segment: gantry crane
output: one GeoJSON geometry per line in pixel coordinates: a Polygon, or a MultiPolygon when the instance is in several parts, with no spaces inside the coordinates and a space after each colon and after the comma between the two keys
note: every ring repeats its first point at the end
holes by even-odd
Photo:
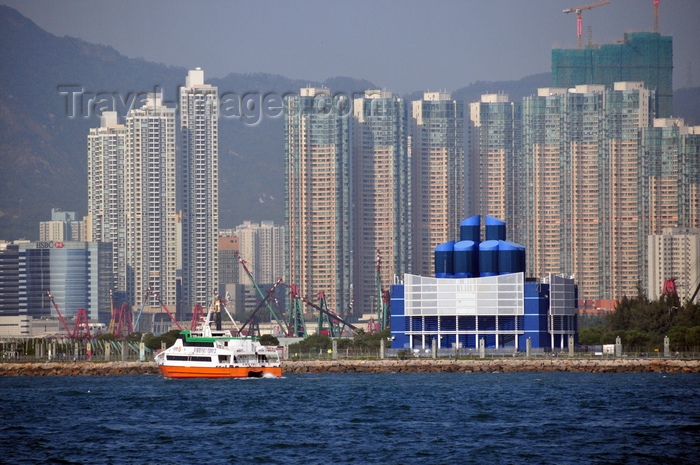
{"type": "Polygon", "coordinates": [[[577,17],[577,27],[578,49],[582,49],[582,12],[599,6],[603,6],[610,3],[610,0],[603,0],[598,2],[586,5],[569,8],[563,10],[563,13],[576,13],[577,17]]]}

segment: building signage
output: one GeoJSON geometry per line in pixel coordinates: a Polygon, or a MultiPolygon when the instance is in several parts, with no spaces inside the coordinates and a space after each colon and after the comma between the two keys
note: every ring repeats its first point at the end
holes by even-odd
{"type": "Polygon", "coordinates": [[[63,248],[65,244],[64,243],[59,241],[55,242],[47,241],[39,241],[41,242],[36,242],[36,247],[37,249],[58,248],[63,248]]]}

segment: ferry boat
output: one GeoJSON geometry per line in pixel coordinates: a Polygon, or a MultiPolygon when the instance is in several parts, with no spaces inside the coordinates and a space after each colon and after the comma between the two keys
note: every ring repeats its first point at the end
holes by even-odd
{"type": "Polygon", "coordinates": [[[281,362],[276,348],[272,346],[263,346],[255,338],[232,335],[231,331],[220,329],[220,312],[216,329],[211,329],[213,309],[219,310],[219,301],[214,305],[210,306],[206,316],[196,330],[182,330],[173,345],[155,356],[155,360],[163,376],[170,378],[241,378],[278,377],[282,376],[281,362]]]}

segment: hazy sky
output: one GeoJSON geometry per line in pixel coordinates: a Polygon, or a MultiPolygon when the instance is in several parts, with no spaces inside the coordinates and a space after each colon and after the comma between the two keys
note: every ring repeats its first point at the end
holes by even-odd
{"type": "MultiPolygon", "coordinates": [[[[518,0],[402,1],[390,0],[326,1],[310,0],[288,1],[184,1],[0,0],[16,9],[46,30],[58,36],[68,35],[111,46],[123,54],[165,64],[187,67],[201,66],[209,77],[222,77],[232,72],[246,73],[261,72],[279,74],[287,77],[322,81],[328,77],[345,76],[368,79],[379,86],[401,93],[423,90],[454,90],[476,81],[510,80],[550,70],[551,48],[576,48],[576,14],[563,14],[565,8],[593,3],[598,0],[518,0]]],[[[700,85],[700,0],[660,0],[660,33],[674,37],[674,88],[700,85]]],[[[624,32],[653,31],[653,0],[611,0],[610,4],[583,12],[583,42],[588,42],[590,25],[594,43],[613,43],[623,38],[624,32]]]]}

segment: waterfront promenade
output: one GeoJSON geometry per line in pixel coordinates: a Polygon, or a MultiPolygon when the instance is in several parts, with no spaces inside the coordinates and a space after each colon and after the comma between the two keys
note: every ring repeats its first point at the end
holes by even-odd
{"type": "MultiPolygon", "coordinates": [[[[673,373],[700,373],[700,360],[694,359],[662,358],[609,358],[601,359],[563,358],[538,358],[504,358],[457,360],[451,359],[418,359],[402,360],[394,359],[372,360],[319,360],[283,361],[282,366],[284,374],[299,373],[432,373],[456,372],[469,373],[520,372],[574,372],[607,373],[642,372],[673,373]]],[[[72,362],[0,363],[0,376],[107,376],[137,374],[159,374],[155,362],[122,361],[108,362],[81,362],[72,362]]]]}

